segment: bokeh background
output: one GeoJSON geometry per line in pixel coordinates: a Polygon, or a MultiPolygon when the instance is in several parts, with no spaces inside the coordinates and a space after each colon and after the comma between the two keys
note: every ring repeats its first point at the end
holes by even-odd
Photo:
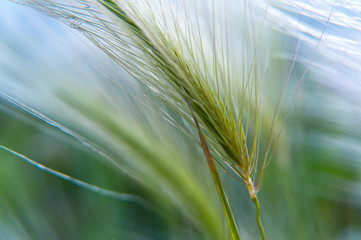
{"type": "MultiPolygon", "coordinates": [[[[326,40],[320,42],[308,38],[307,31],[292,35],[280,28],[277,33],[288,48],[280,51],[281,59],[292,59],[296,53],[298,61],[292,73],[301,77],[304,69],[310,64],[309,72],[303,80],[275,155],[265,174],[263,186],[259,196],[262,207],[262,221],[269,239],[361,239],[361,113],[360,100],[361,92],[360,65],[357,61],[361,51],[354,43],[359,37],[359,29],[352,24],[338,25],[333,22],[325,32],[326,40]],[[340,47],[328,48],[335,39],[339,42],[350,42],[340,47]],[[299,51],[288,51],[298,45],[299,51]]],[[[43,171],[2,150],[0,156],[0,239],[186,239],[198,239],[193,235],[175,229],[185,225],[183,218],[175,215],[170,217],[173,211],[168,211],[172,205],[165,200],[155,211],[130,201],[120,201],[89,191],[43,171]]],[[[122,79],[125,85],[131,85],[132,79],[108,59],[77,31],[30,8],[5,0],[0,3],[0,89],[2,93],[14,82],[21,82],[25,85],[32,84],[31,79],[42,78],[44,82],[54,82],[67,85],[71,88],[72,79],[122,79]]],[[[75,139],[14,106],[2,97],[0,117],[0,144],[10,148],[38,162],[71,176],[102,187],[133,194],[154,202],[154,195],[131,177],[114,169],[103,158],[75,139]]],[[[255,222],[255,210],[244,186],[223,173],[222,178],[238,223],[242,238],[247,239],[257,239],[258,234],[255,222]]],[[[280,10],[308,25],[318,26],[318,33],[323,33],[325,18],[308,17],[303,8],[294,9],[280,6],[280,10]]],[[[186,156],[196,159],[201,158],[201,152],[196,146],[192,146],[193,151],[186,156]]],[[[181,143],[187,142],[187,138],[175,130],[171,135],[181,143]]]]}

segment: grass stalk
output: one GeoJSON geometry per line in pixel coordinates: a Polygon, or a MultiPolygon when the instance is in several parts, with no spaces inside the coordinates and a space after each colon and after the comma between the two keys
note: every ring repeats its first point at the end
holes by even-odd
{"type": "Polygon", "coordinates": [[[207,144],[199,126],[199,125],[195,117],[193,116],[195,122],[197,126],[198,133],[201,140],[202,147],[212,176],[214,182],[223,208],[226,216],[227,222],[229,226],[233,240],[240,240],[240,238],[237,226],[231,209],[226,195],[221,182],[217,169],[214,162],[207,144]]]}
{"type": "Polygon", "coordinates": [[[253,183],[253,182],[250,176],[248,176],[248,178],[246,182],[246,184],[248,188],[250,196],[256,206],[257,211],[256,214],[256,218],[258,227],[262,237],[262,240],[265,240],[266,238],[264,230],[261,222],[260,215],[260,206],[257,195],[257,189],[253,183]]]}
{"type": "Polygon", "coordinates": [[[241,240],[236,223],[225,192],[222,185],[219,175],[212,156],[209,149],[208,145],[203,134],[199,124],[194,114],[188,98],[185,96],[187,102],[192,114],[193,119],[195,123],[199,136],[201,143],[202,148],[205,156],[214,182],[217,190],[218,195],[220,199],[232,237],[232,240],[241,240]]]}
{"type": "Polygon", "coordinates": [[[257,195],[253,198],[252,199],[253,201],[256,206],[257,209],[256,218],[259,230],[261,234],[262,238],[262,240],[265,240],[266,238],[264,230],[261,222],[260,215],[260,206],[257,195]]]}

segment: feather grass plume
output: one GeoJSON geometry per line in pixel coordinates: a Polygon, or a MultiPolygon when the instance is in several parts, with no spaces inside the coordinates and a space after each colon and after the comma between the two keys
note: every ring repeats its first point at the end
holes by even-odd
{"type": "MultiPolygon", "coordinates": [[[[162,112],[167,120],[192,137],[197,131],[200,141],[196,140],[203,149],[217,187],[222,188],[214,159],[229,174],[247,185],[257,209],[257,222],[261,228],[257,193],[261,187],[264,170],[270,159],[287,111],[282,112],[282,101],[288,97],[287,84],[299,88],[299,82],[292,82],[291,75],[300,72],[298,79],[303,79],[309,69],[318,71],[319,76],[308,75],[306,86],[306,101],[301,101],[306,110],[297,121],[302,122],[293,133],[289,147],[304,141],[307,145],[302,151],[286,157],[295,161],[282,161],[282,166],[269,172],[266,191],[278,193],[265,202],[269,215],[267,225],[270,232],[283,232],[274,239],[329,239],[361,236],[353,231],[358,223],[343,220],[354,219],[344,212],[351,206],[339,206],[338,201],[360,207],[359,194],[359,82],[359,3],[353,0],[341,1],[281,1],[167,1],[104,1],[42,1],[17,1],[31,6],[65,23],[87,37],[166,103],[167,107],[161,104],[152,105],[153,111],[162,112]],[[295,50],[305,55],[293,57],[284,71],[274,54],[275,43],[265,24],[299,41],[295,50]],[[279,229],[280,222],[273,219],[287,219],[283,229],[279,229]],[[292,215],[301,220],[294,223],[287,218],[292,215]],[[172,111],[178,113],[188,124],[174,116],[172,111]],[[301,63],[306,63],[306,70],[301,70],[301,63]]],[[[26,110],[38,110],[36,116],[58,127],[104,154],[120,169],[127,170],[165,202],[174,202],[172,206],[188,217],[197,229],[203,229],[205,238],[222,239],[221,232],[210,228],[220,225],[219,221],[205,221],[205,217],[218,218],[212,211],[217,208],[217,204],[201,205],[209,199],[194,195],[209,179],[207,174],[199,178],[190,174],[182,162],[188,157],[179,152],[168,152],[171,143],[165,131],[151,125],[159,118],[140,122],[148,112],[128,118],[114,106],[124,100],[122,95],[115,104],[101,103],[107,98],[114,100],[114,95],[98,98],[101,91],[108,93],[103,82],[95,84],[85,77],[86,83],[94,86],[93,93],[84,99],[79,96],[84,87],[75,88],[80,79],[64,82],[52,89],[45,80],[27,78],[24,82],[1,81],[2,98],[26,110]],[[18,91],[26,85],[36,85],[33,91],[18,91]],[[183,185],[180,180],[188,176],[193,179],[183,185]],[[193,189],[189,187],[196,177],[199,181],[193,189]],[[75,119],[67,118],[65,113],[75,113],[75,119]],[[167,193],[156,190],[154,186],[161,186],[167,193]],[[182,156],[170,162],[172,167],[166,164],[175,156],[182,156]],[[38,96],[39,88],[44,95],[42,99],[38,96]],[[53,106],[56,112],[45,106],[53,106]],[[205,214],[192,215],[204,211],[205,214]]],[[[223,190],[218,191],[226,211],[231,211],[223,190]]],[[[232,238],[237,238],[235,223],[231,218],[232,238]]],[[[194,166],[202,163],[191,157],[194,166]]],[[[249,227],[240,233],[247,237],[249,227]]],[[[287,51],[282,57],[291,59],[287,51]]],[[[125,84],[121,80],[115,84],[125,84]]],[[[292,104],[294,95],[290,94],[292,104]]]]}
{"type": "MultiPolygon", "coordinates": [[[[71,1],[67,4],[54,1],[22,1],[68,24],[84,34],[141,82],[148,86],[176,112],[193,124],[192,114],[187,103],[187,99],[216,155],[246,184],[250,187],[250,196],[254,196],[260,187],[263,171],[268,163],[272,143],[278,133],[275,128],[280,109],[267,116],[268,118],[274,116],[272,123],[268,126],[269,136],[263,153],[260,152],[262,122],[264,117],[264,91],[268,61],[267,56],[260,60],[258,51],[263,53],[264,42],[262,38],[267,29],[247,26],[242,19],[230,24],[240,29],[235,34],[245,34],[241,47],[234,46],[240,53],[235,56],[232,41],[236,36],[229,33],[235,29],[226,26],[230,20],[221,17],[233,18],[236,13],[231,12],[231,16],[227,16],[230,10],[223,2],[182,2],[174,3],[166,1],[151,3],[147,1],[140,1],[136,4],[130,1],[71,1]],[[209,11],[205,13],[199,11],[203,3],[209,11]],[[105,14],[94,8],[100,4],[104,9],[105,14]]],[[[255,16],[247,16],[250,5],[243,14],[250,21],[255,16]]]]}
{"type": "MultiPolygon", "coordinates": [[[[271,35],[261,22],[256,20],[259,15],[252,4],[246,1],[242,4],[219,1],[150,1],[146,0],[132,1],[103,0],[93,1],[47,1],[26,0],[17,2],[31,6],[67,24],[86,36],[141,83],[147,86],[167,104],[171,109],[197,128],[207,159],[215,159],[223,169],[248,187],[249,193],[258,208],[257,219],[264,239],[264,234],[259,220],[259,207],[257,195],[262,183],[264,173],[272,154],[282,126],[279,122],[284,82],[269,83],[267,73],[270,63],[270,48],[269,43],[271,35]],[[266,92],[271,85],[275,91],[281,91],[281,97],[266,92]],[[212,150],[208,150],[206,141],[210,144],[212,150]]],[[[235,224],[225,196],[224,205],[229,224],[235,224]]],[[[131,135],[118,128],[118,134],[132,142],[131,135]]],[[[114,120],[97,118],[102,124],[113,126],[114,120]]],[[[237,228],[231,226],[234,240],[238,238],[237,228]]],[[[221,196],[223,192],[220,181],[215,180],[221,196]]],[[[79,109],[88,109],[83,104],[79,109]]],[[[211,168],[211,172],[217,172],[216,168],[211,168]]]]}

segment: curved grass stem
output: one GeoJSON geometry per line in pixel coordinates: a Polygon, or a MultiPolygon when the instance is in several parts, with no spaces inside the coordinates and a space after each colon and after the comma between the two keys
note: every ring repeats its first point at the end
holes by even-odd
{"type": "Polygon", "coordinates": [[[258,199],[258,197],[256,196],[252,199],[256,206],[257,210],[256,216],[258,227],[262,237],[262,240],[265,240],[266,238],[264,230],[261,222],[260,215],[260,205],[258,199]]]}

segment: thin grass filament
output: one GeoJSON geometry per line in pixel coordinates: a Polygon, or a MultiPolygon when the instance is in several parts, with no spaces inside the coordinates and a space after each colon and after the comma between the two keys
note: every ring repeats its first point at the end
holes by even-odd
{"type": "Polygon", "coordinates": [[[4,146],[0,145],[0,149],[4,150],[34,166],[41,170],[49,173],[53,175],[71,183],[89,191],[111,198],[122,201],[132,202],[137,204],[145,208],[150,210],[154,210],[154,206],[152,206],[149,202],[142,198],[133,194],[123,193],[118,192],[100,187],[75,178],[48,167],[33,160],[15,151],[4,146]]]}

